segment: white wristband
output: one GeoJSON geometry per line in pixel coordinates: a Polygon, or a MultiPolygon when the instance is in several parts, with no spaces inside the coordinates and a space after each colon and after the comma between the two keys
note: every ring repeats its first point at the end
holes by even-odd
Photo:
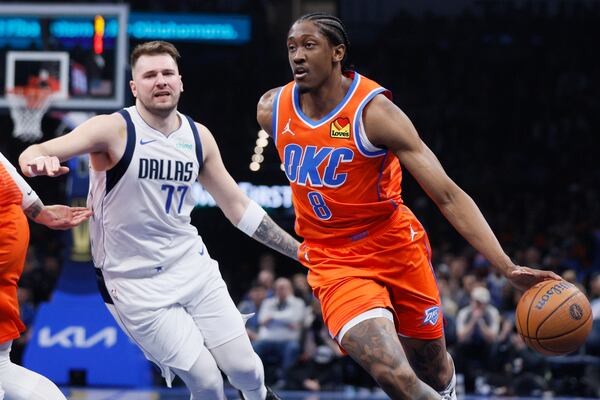
{"type": "Polygon", "coordinates": [[[237,225],[237,228],[244,232],[249,236],[253,235],[261,223],[266,213],[264,209],[258,205],[255,201],[251,200],[246,209],[241,219],[237,225]]]}

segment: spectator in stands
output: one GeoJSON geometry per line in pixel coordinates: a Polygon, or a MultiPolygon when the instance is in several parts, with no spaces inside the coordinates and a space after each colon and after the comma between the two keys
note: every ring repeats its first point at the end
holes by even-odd
{"type": "Polygon", "coordinates": [[[590,297],[593,320],[592,332],[590,334],[586,343],[586,347],[588,354],[598,356],[600,357],[600,274],[596,274],[592,279],[590,283],[590,297]]]}
{"type": "MultiPolygon", "coordinates": [[[[586,342],[585,349],[587,354],[593,356],[600,357],[600,274],[596,274],[591,278],[589,296],[592,310],[593,322],[592,330],[586,342]]],[[[600,382],[597,377],[600,376],[600,362],[588,364],[585,368],[584,378],[581,380],[588,385],[591,391],[595,392],[595,397],[600,397],[600,382]]]]}
{"type": "Polygon", "coordinates": [[[442,310],[445,322],[444,333],[447,347],[453,346],[456,342],[456,318],[458,310],[458,306],[454,300],[450,290],[447,278],[443,277],[439,277],[437,281],[438,287],[440,294],[442,310]]]}
{"type": "Polygon", "coordinates": [[[276,376],[279,386],[284,386],[286,371],[296,362],[300,349],[300,338],[302,331],[302,323],[305,317],[306,307],[302,300],[294,296],[290,280],[286,278],[278,278],[274,284],[274,296],[264,300],[259,311],[259,329],[258,336],[253,345],[256,352],[264,362],[266,371],[269,371],[269,366],[277,365],[276,376]]]}
{"type": "Polygon", "coordinates": [[[264,270],[268,270],[272,272],[274,275],[276,272],[276,259],[273,253],[272,253],[268,251],[267,252],[263,252],[259,257],[258,262],[258,268],[260,271],[264,270]]]}
{"type": "Polygon", "coordinates": [[[453,299],[457,304],[460,310],[461,309],[469,305],[471,300],[471,294],[474,287],[481,284],[477,279],[476,275],[470,272],[468,272],[458,278],[460,285],[457,290],[453,291],[452,294],[453,299]]]}
{"type": "Polygon", "coordinates": [[[308,283],[307,279],[307,275],[304,273],[297,273],[292,276],[292,282],[294,294],[297,297],[303,300],[308,307],[313,303],[314,297],[311,289],[308,283]]]}
{"type": "Polygon", "coordinates": [[[258,283],[266,289],[266,297],[273,297],[273,287],[275,279],[275,274],[274,270],[270,269],[261,269],[258,274],[257,279],[258,283]]]}
{"type": "Polygon", "coordinates": [[[253,282],[246,299],[241,301],[238,305],[238,308],[241,313],[250,316],[246,322],[246,330],[251,341],[255,341],[258,335],[259,325],[259,311],[263,301],[266,298],[267,292],[266,288],[257,282],[253,282]]]}
{"type": "Polygon", "coordinates": [[[314,296],[311,304],[312,314],[309,325],[306,330],[304,337],[302,352],[297,363],[288,373],[286,388],[294,390],[323,391],[331,391],[339,389],[342,383],[342,366],[341,359],[344,355],[339,346],[330,336],[329,332],[323,321],[320,303],[314,296]]]}
{"type": "Polygon", "coordinates": [[[549,387],[543,379],[547,368],[544,356],[528,348],[522,338],[516,331],[514,320],[514,314],[507,313],[502,319],[502,329],[499,335],[497,342],[493,347],[492,358],[495,365],[490,365],[490,370],[495,370],[494,378],[490,378],[488,382],[495,387],[499,386],[502,390],[496,390],[496,394],[528,396],[539,396],[549,387]]]}
{"type": "Polygon", "coordinates": [[[470,296],[470,304],[459,311],[456,319],[457,341],[456,362],[458,370],[464,371],[465,375],[465,385],[468,389],[472,389],[474,384],[474,378],[484,369],[488,366],[491,346],[495,343],[499,332],[500,322],[500,316],[497,308],[490,304],[490,293],[485,287],[479,286],[475,286],[472,290],[470,296]]]}

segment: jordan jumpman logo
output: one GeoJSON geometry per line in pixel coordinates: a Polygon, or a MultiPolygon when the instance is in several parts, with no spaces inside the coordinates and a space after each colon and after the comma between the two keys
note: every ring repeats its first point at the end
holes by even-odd
{"type": "Polygon", "coordinates": [[[288,121],[285,126],[282,132],[282,135],[286,133],[290,133],[290,134],[295,136],[294,132],[291,130],[290,126],[291,122],[291,118],[289,118],[288,121]]]}

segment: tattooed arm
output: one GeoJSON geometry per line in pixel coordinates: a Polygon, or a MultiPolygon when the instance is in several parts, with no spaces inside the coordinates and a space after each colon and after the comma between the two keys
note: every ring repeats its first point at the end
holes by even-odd
{"type": "Polygon", "coordinates": [[[203,165],[198,176],[198,180],[202,185],[212,196],[219,207],[231,223],[251,237],[263,244],[285,255],[297,260],[297,250],[300,243],[275,223],[258,204],[251,200],[240,188],[224,166],[217,144],[211,132],[204,125],[196,124],[202,141],[203,165]]]}
{"type": "Polygon", "coordinates": [[[265,215],[258,227],[252,236],[252,238],[277,251],[293,259],[297,259],[297,253],[300,243],[280,227],[267,215],[265,215]]]}
{"type": "Polygon", "coordinates": [[[12,164],[0,153],[0,162],[7,172],[22,194],[22,199],[21,206],[24,212],[31,220],[44,225],[52,229],[68,229],[80,224],[89,218],[92,214],[91,210],[81,207],[70,207],[62,205],[57,205],[45,206],[36,193],[16,170],[12,164]]]}
{"type": "Polygon", "coordinates": [[[72,228],[84,222],[92,215],[92,211],[84,207],[71,207],[63,205],[53,205],[45,206],[39,199],[33,204],[23,211],[31,219],[37,223],[42,224],[52,229],[63,230],[72,228]]]}
{"type": "Polygon", "coordinates": [[[52,229],[63,230],[72,228],[80,224],[89,218],[92,214],[91,210],[83,207],[71,207],[63,205],[55,205],[45,206],[39,198],[35,202],[25,209],[24,212],[27,216],[29,218],[37,223],[42,224],[52,229]]]}
{"type": "Polygon", "coordinates": [[[35,202],[28,207],[23,210],[29,219],[36,221],[40,213],[43,209],[44,205],[40,199],[38,197],[35,202]]]}

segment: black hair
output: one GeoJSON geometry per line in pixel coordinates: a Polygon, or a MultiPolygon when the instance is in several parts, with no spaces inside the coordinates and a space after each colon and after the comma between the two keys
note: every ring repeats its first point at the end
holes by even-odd
{"type": "Polygon", "coordinates": [[[312,22],[317,25],[321,33],[326,36],[330,44],[336,46],[344,43],[346,50],[341,63],[342,71],[350,70],[354,68],[348,64],[350,46],[350,42],[345,27],[340,19],[332,15],[320,12],[316,12],[303,15],[294,22],[294,24],[306,21],[312,22]]]}

